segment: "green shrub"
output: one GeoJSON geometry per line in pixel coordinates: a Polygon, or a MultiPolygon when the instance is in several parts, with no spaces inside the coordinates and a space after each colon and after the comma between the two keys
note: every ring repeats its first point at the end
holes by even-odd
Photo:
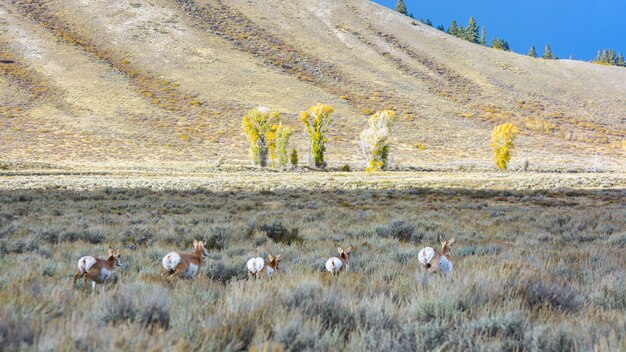
{"type": "Polygon", "coordinates": [[[415,232],[415,227],[403,221],[392,221],[386,226],[382,227],[378,227],[376,230],[377,235],[384,238],[394,238],[400,241],[409,242],[418,242],[422,239],[423,235],[415,232]]]}
{"type": "Polygon", "coordinates": [[[290,157],[290,161],[291,165],[294,170],[297,169],[299,159],[297,150],[294,148],[293,147],[290,157]]]}
{"type": "Polygon", "coordinates": [[[99,298],[99,302],[94,306],[96,311],[95,316],[104,323],[111,323],[116,324],[126,322],[138,322],[143,326],[148,328],[157,327],[167,329],[170,323],[169,306],[169,296],[165,289],[157,285],[146,285],[132,284],[130,285],[123,285],[116,291],[109,295],[103,295],[99,298]]]}
{"type": "Polygon", "coordinates": [[[298,228],[289,229],[284,226],[279,221],[275,221],[271,224],[267,224],[260,226],[260,230],[266,234],[269,238],[276,242],[284,243],[289,245],[295,242],[300,243],[304,240],[299,234],[298,228]]]}

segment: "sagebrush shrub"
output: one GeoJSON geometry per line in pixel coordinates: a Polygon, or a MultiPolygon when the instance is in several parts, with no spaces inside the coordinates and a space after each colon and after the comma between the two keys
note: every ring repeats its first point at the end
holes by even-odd
{"type": "Polygon", "coordinates": [[[325,167],[324,154],[326,149],[325,145],[327,141],[326,135],[333,120],[331,116],[335,110],[332,106],[319,103],[306,111],[301,113],[299,118],[304,124],[309,137],[310,149],[310,155],[312,158],[315,167],[320,168],[325,167]]]}
{"type": "Polygon", "coordinates": [[[299,235],[299,229],[297,228],[288,229],[287,227],[283,226],[281,222],[275,221],[271,224],[266,224],[261,226],[260,229],[263,232],[271,239],[275,242],[285,243],[289,245],[295,242],[302,242],[304,238],[299,235]]]}
{"type": "Polygon", "coordinates": [[[378,227],[376,230],[377,235],[384,238],[394,238],[400,241],[410,242],[408,241],[418,242],[422,239],[423,235],[415,232],[415,227],[403,221],[393,221],[386,226],[378,227]]]}
{"type": "Polygon", "coordinates": [[[241,263],[230,264],[232,263],[225,263],[221,261],[211,263],[206,266],[206,275],[209,279],[218,281],[224,283],[230,282],[232,280],[238,280],[246,278],[246,272],[242,270],[241,263]]]}
{"type": "Polygon", "coordinates": [[[169,314],[169,302],[168,295],[163,287],[156,285],[147,285],[132,284],[130,285],[122,285],[118,291],[114,292],[110,295],[104,295],[99,297],[100,301],[95,307],[96,312],[95,316],[100,320],[106,323],[138,322],[145,327],[159,327],[167,329],[169,326],[170,315],[169,314]]]}
{"type": "Polygon", "coordinates": [[[100,231],[88,229],[89,230],[77,231],[72,231],[66,232],[61,235],[60,240],[66,242],[84,241],[93,244],[97,244],[102,243],[105,239],[105,234],[100,231]]]}

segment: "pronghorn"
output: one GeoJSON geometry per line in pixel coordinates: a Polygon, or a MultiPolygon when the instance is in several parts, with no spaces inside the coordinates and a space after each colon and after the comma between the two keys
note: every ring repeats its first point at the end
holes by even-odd
{"type": "Polygon", "coordinates": [[[74,275],[73,280],[74,286],[79,278],[84,278],[83,292],[86,288],[88,279],[92,281],[92,286],[93,292],[95,292],[96,284],[101,284],[100,292],[104,292],[104,286],[106,282],[110,277],[114,268],[117,267],[121,267],[121,262],[120,260],[121,256],[119,250],[114,250],[108,249],[108,259],[105,260],[91,256],[85,256],[79,259],[78,263],[77,263],[79,271],[74,275]]]}
{"type": "Polygon", "coordinates": [[[273,256],[270,253],[268,256],[269,261],[265,261],[264,259],[260,257],[252,258],[247,261],[248,276],[250,279],[253,275],[255,279],[258,279],[258,273],[265,271],[270,279],[274,271],[278,271],[279,267],[280,259],[281,255],[273,256]]]}
{"type": "Polygon", "coordinates": [[[345,250],[340,247],[338,249],[339,257],[332,257],[328,259],[325,263],[325,269],[332,274],[336,275],[345,269],[346,271],[349,269],[349,265],[350,253],[352,249],[352,246],[348,246],[345,250]]]}
{"type": "Polygon", "coordinates": [[[198,274],[202,262],[209,254],[202,241],[193,240],[194,251],[191,253],[187,253],[169,252],[162,260],[162,264],[165,270],[164,275],[169,274],[169,277],[175,277],[180,276],[188,278],[192,278],[198,274]]]}
{"type": "Polygon", "coordinates": [[[439,239],[442,246],[441,253],[437,252],[431,247],[426,247],[421,249],[418,254],[418,259],[421,265],[425,267],[430,273],[438,270],[445,275],[449,274],[453,270],[453,265],[449,258],[451,251],[451,246],[455,241],[454,239],[448,240],[443,240],[440,235],[439,239]]]}

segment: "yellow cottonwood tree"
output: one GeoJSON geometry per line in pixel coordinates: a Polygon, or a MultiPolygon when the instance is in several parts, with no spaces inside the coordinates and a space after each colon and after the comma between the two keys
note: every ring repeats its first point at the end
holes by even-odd
{"type": "Polygon", "coordinates": [[[388,165],[389,147],[389,139],[391,134],[391,130],[395,117],[395,113],[389,110],[378,111],[368,119],[369,127],[361,132],[359,141],[362,153],[364,154],[367,164],[366,170],[374,172],[381,170],[386,169],[388,165]]]}
{"type": "Polygon", "coordinates": [[[280,167],[283,168],[289,163],[288,147],[293,130],[287,126],[279,125],[275,132],[276,140],[276,153],[278,157],[278,162],[280,167]]]}
{"type": "Polygon", "coordinates": [[[242,120],[242,129],[244,133],[248,138],[250,142],[250,156],[254,163],[262,167],[266,167],[271,137],[269,135],[276,127],[280,121],[280,114],[277,112],[265,107],[259,107],[254,109],[253,109],[244,116],[242,120]]]}
{"type": "Polygon", "coordinates": [[[327,139],[325,136],[333,120],[331,116],[334,111],[332,106],[320,103],[301,113],[299,118],[304,124],[309,137],[310,147],[310,153],[314,162],[315,167],[322,168],[325,166],[324,158],[325,146],[327,139]]]}
{"type": "Polygon", "coordinates": [[[494,161],[498,170],[506,170],[511,157],[511,151],[514,147],[514,141],[519,130],[513,123],[506,123],[495,127],[494,128],[491,137],[491,144],[490,144],[494,154],[494,161]]]}

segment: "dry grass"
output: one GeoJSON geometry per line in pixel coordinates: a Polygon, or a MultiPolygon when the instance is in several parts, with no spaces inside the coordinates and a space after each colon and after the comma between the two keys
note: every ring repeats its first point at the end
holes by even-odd
{"type": "Polygon", "coordinates": [[[164,191],[106,189],[95,191],[0,191],[0,350],[132,350],[137,349],[204,350],[431,350],[444,346],[448,350],[618,350],[626,348],[626,284],[624,250],[626,245],[624,191],[591,191],[531,192],[412,189],[408,190],[307,190],[248,192],[164,191]],[[81,294],[80,286],[70,286],[76,260],[84,254],[102,255],[109,246],[123,249],[123,268],[116,272],[104,295],[81,294]],[[196,237],[208,241],[211,254],[199,278],[165,285],[160,278],[160,259],[167,251],[188,249],[196,237]],[[417,268],[417,251],[423,245],[435,245],[438,235],[457,238],[453,254],[455,273],[448,279],[423,273],[417,268]],[[268,251],[285,257],[281,273],[270,280],[246,281],[245,260],[254,255],[266,255],[268,251]],[[351,263],[351,272],[335,281],[321,271],[324,259],[335,254],[336,246],[351,243],[356,247],[351,263]],[[295,234],[302,240],[283,243],[295,234]]]}
{"type": "Polygon", "coordinates": [[[523,128],[528,119],[544,119],[548,125],[535,125],[523,130],[524,157],[533,163],[586,163],[597,155],[617,170],[620,163],[613,147],[624,140],[625,130],[621,121],[623,69],[567,62],[545,62],[469,44],[423,25],[411,25],[409,19],[363,0],[328,3],[223,1],[211,0],[158,0],[149,5],[129,0],[122,0],[113,9],[106,1],[52,0],[38,1],[10,0],[0,8],[0,53],[28,71],[1,72],[0,89],[7,98],[0,101],[0,116],[6,116],[0,149],[3,158],[33,161],[81,161],[102,160],[119,161],[244,159],[246,151],[238,120],[251,106],[268,105],[280,111],[295,127],[294,140],[302,152],[304,141],[295,116],[307,106],[322,102],[336,106],[337,120],[329,135],[328,159],[339,164],[355,162],[358,157],[354,140],[364,124],[363,114],[385,108],[397,111],[399,119],[393,160],[413,166],[429,163],[488,160],[487,138],[494,122],[511,121],[523,128]],[[45,100],[31,96],[28,89],[12,90],[16,74],[27,78],[24,85],[46,89],[45,100]],[[415,142],[430,146],[425,153],[414,149],[415,142]],[[459,112],[473,118],[457,118],[459,112]]]}

